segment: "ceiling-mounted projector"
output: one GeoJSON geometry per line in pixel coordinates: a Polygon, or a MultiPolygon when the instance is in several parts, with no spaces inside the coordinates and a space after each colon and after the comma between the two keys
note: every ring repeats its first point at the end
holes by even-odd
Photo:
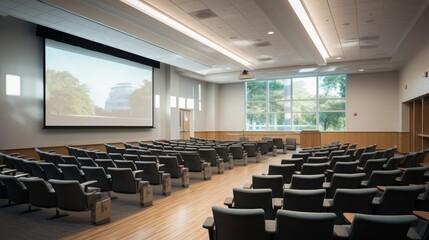
{"type": "Polygon", "coordinates": [[[250,72],[246,70],[243,70],[239,76],[239,78],[237,79],[242,80],[247,80],[254,79],[254,77],[253,73],[250,72]]]}

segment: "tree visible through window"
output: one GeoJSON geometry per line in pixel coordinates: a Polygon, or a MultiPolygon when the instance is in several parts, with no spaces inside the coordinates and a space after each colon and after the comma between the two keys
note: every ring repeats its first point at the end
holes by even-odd
{"type": "Polygon", "coordinates": [[[324,131],[344,131],[346,127],[345,118],[346,96],[346,75],[329,75],[325,76],[286,79],[263,81],[254,81],[246,83],[246,130],[301,130],[318,129],[324,131]]]}

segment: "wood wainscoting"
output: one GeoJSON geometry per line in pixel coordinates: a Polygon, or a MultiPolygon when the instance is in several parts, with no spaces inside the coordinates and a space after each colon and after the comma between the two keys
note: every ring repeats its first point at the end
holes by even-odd
{"type": "MultiPolygon", "coordinates": [[[[385,149],[396,145],[398,148],[398,152],[405,153],[410,152],[410,136],[408,132],[320,132],[320,145],[326,145],[334,141],[355,143],[359,146],[367,146],[373,144],[377,144],[377,149],[385,149]]],[[[290,137],[297,139],[297,144],[301,144],[301,136],[300,132],[264,131],[258,132],[244,131],[195,131],[195,137],[200,138],[213,139],[237,141],[239,138],[239,134],[243,134],[251,140],[260,140],[262,136],[268,136],[285,138],[290,137]]],[[[315,140],[314,142],[319,142],[319,140],[315,140]]]]}

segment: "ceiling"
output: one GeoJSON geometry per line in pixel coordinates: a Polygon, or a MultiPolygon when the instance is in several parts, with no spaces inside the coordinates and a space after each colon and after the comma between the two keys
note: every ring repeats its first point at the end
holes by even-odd
{"type": "Polygon", "coordinates": [[[95,41],[175,66],[180,74],[210,82],[223,83],[236,82],[239,72],[244,69],[252,70],[256,79],[276,78],[313,74],[348,73],[391,71],[399,69],[402,60],[394,57],[403,41],[422,13],[428,6],[429,0],[301,0],[330,56],[326,61],[322,58],[287,0],[139,0],[147,3],[226,49],[250,62],[250,67],[241,64],[154,19],[118,0],[0,0],[0,15],[4,16],[8,15],[95,41]]]}

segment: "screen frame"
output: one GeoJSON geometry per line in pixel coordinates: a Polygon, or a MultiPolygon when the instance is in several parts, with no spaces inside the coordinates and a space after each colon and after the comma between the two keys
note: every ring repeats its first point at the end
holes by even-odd
{"type": "MultiPolygon", "coordinates": [[[[113,129],[122,128],[134,128],[134,129],[138,128],[142,129],[155,128],[154,123],[155,108],[154,104],[155,92],[155,67],[150,65],[142,64],[144,63],[133,61],[139,64],[145,65],[152,68],[152,81],[151,83],[152,87],[151,92],[152,90],[151,113],[151,125],[47,125],[47,111],[46,107],[47,103],[46,88],[47,88],[46,69],[46,38],[43,38],[43,82],[43,124],[42,129],[76,129],[80,128],[85,129],[91,129],[109,128],[113,129]]],[[[90,51],[98,52],[104,54],[112,55],[108,53],[92,49],[84,48],[90,51]]],[[[71,45],[75,47],[82,47],[77,45],[76,45],[65,42],[59,41],[60,42],[71,45]]],[[[121,59],[121,57],[114,55],[111,56],[117,57],[121,59]]],[[[123,58],[127,60],[134,61],[127,58],[123,58]]],[[[57,41],[56,39],[50,39],[53,41],[57,41]]]]}

